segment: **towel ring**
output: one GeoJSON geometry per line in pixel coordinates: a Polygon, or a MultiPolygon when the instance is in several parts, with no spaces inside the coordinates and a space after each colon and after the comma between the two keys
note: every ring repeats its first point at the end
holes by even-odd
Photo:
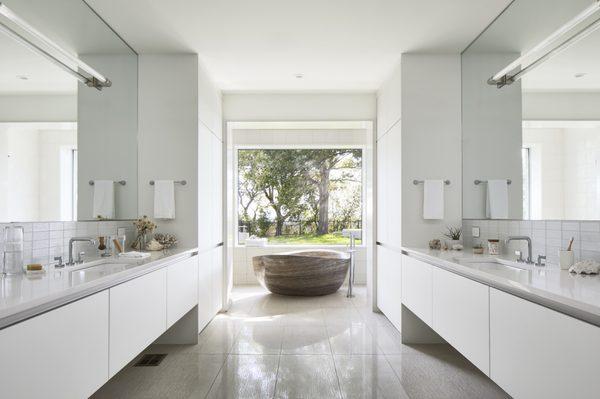
{"type": "MultiPolygon", "coordinates": [[[[187,183],[187,181],[185,180],[177,180],[179,181],[174,181],[174,184],[186,185],[187,183]]],[[[153,186],[155,185],[155,181],[150,179],[149,184],[153,186]]]]}
{"type": "MultiPolygon", "coordinates": [[[[125,180],[121,180],[119,181],[114,181],[112,182],[117,183],[124,186],[125,184],[126,186],[126,182],[125,180]]],[[[90,180],[89,183],[89,185],[93,186],[94,184],[94,180],[90,180]]]]}

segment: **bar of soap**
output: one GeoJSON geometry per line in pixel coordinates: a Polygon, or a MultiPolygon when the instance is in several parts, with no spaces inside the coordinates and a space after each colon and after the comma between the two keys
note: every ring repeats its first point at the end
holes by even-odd
{"type": "Polygon", "coordinates": [[[29,271],[39,271],[43,269],[43,266],[40,264],[29,264],[26,266],[26,270],[29,271]]]}

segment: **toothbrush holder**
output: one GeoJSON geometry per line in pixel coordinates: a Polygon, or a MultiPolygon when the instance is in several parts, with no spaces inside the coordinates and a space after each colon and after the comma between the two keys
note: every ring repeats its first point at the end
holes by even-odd
{"type": "Polygon", "coordinates": [[[559,250],[559,264],[561,269],[564,270],[568,270],[574,263],[574,253],[573,251],[565,250],[559,250]]]}

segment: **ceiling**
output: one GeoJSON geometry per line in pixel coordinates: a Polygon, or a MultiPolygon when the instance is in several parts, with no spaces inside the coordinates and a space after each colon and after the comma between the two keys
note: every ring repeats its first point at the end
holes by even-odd
{"type": "Polygon", "coordinates": [[[75,94],[77,90],[77,80],[49,61],[6,36],[0,33],[0,50],[4,56],[0,70],[0,95],[32,95],[55,94],[75,94]]]}
{"type": "Polygon", "coordinates": [[[86,0],[137,52],[187,52],[198,53],[202,62],[217,85],[224,91],[375,91],[398,62],[402,52],[460,52],[509,4],[511,0],[431,0],[427,1],[405,0],[308,0],[297,2],[282,0],[173,0],[166,2],[147,0],[86,0]]]}

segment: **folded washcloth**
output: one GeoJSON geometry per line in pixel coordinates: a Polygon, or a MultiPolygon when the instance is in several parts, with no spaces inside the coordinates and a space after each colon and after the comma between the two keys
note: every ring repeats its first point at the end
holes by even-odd
{"type": "Polygon", "coordinates": [[[585,260],[578,262],[569,268],[569,273],[586,274],[598,274],[600,270],[600,265],[597,261],[591,260],[585,260]]]}
{"type": "Polygon", "coordinates": [[[119,253],[119,257],[126,258],[137,259],[141,259],[146,258],[151,256],[151,254],[147,252],[130,251],[130,252],[119,253]]]}

